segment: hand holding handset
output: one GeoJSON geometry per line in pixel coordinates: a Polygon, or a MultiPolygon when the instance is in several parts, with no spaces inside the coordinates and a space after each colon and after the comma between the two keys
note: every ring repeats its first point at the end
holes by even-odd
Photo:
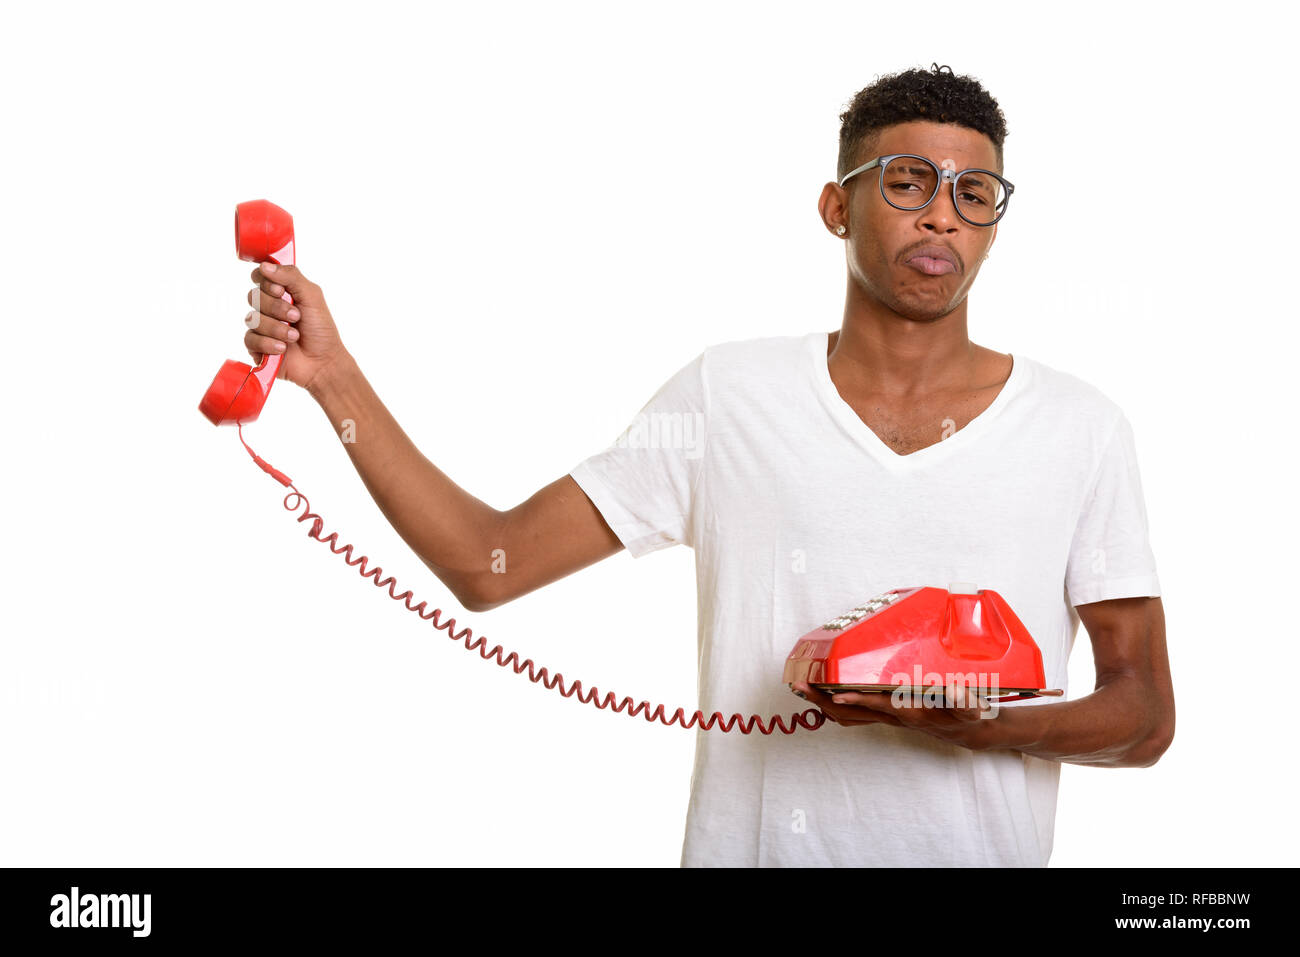
{"type": "MultiPolygon", "coordinates": [[[[284,358],[284,354],[263,354],[256,368],[234,359],[224,362],[199,404],[199,411],[215,425],[246,424],[258,419],[284,358]]],[[[237,204],[235,216],[236,251],[240,260],[291,265],[295,263],[293,221],[289,213],[266,200],[255,200],[237,204]]],[[[291,304],[293,299],[286,290],[280,297],[291,304]]]]}

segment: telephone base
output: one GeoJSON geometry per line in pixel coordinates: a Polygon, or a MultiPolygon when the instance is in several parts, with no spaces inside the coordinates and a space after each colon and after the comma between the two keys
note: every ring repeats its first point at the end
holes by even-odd
{"type": "MultiPolygon", "coordinates": [[[[845,692],[890,694],[899,689],[916,694],[923,694],[933,688],[936,693],[944,687],[940,685],[925,687],[906,685],[861,684],[826,684],[809,682],[809,687],[828,694],[845,692]]],[[[1013,695],[1020,698],[1047,696],[1060,696],[1064,694],[1063,689],[995,688],[970,686],[966,689],[968,693],[997,699],[1013,695]]]]}

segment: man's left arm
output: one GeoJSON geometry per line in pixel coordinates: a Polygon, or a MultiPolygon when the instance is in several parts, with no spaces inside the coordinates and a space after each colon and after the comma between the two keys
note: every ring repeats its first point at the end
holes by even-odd
{"type": "Polygon", "coordinates": [[[1162,601],[1157,596],[1106,600],[1075,606],[1092,642],[1096,673],[1095,691],[1074,701],[1021,707],[998,707],[995,718],[981,717],[979,707],[930,708],[895,706],[889,694],[840,693],[832,697],[798,682],[792,689],[817,705],[832,720],[844,725],[883,723],[912,728],[973,750],[1013,749],[1048,760],[1104,767],[1147,767],[1153,765],[1172,743],[1175,723],[1174,697],[1168,659],[1162,601]]]}
{"type": "Polygon", "coordinates": [[[1077,611],[1091,639],[1096,670],[1095,692],[1077,700],[1048,705],[1004,709],[985,724],[996,725],[1004,718],[1013,718],[993,737],[992,747],[1010,747],[1044,759],[1104,767],[1147,767],[1155,764],[1172,742],[1175,726],[1175,705],[1167,651],[1162,599],[1141,597],[1106,600],[1077,606],[1077,611]]]}

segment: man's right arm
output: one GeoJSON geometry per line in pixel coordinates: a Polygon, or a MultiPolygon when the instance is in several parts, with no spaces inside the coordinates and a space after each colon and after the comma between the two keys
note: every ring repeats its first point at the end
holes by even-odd
{"type": "Polygon", "coordinates": [[[457,485],[421,453],[385,407],[350,354],[345,352],[314,376],[307,387],[339,434],[348,418],[354,440],[343,444],[368,491],[394,529],[467,610],[479,612],[494,608],[618,552],[623,546],[577,483],[567,474],[507,511],[494,509],[457,485]]]}

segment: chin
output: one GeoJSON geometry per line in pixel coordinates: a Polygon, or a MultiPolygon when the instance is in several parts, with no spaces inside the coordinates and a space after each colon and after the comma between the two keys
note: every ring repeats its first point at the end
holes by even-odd
{"type": "Polygon", "coordinates": [[[907,319],[920,322],[933,322],[950,315],[960,304],[960,300],[940,303],[932,302],[919,302],[914,298],[904,296],[896,300],[891,308],[900,315],[907,319]]]}

